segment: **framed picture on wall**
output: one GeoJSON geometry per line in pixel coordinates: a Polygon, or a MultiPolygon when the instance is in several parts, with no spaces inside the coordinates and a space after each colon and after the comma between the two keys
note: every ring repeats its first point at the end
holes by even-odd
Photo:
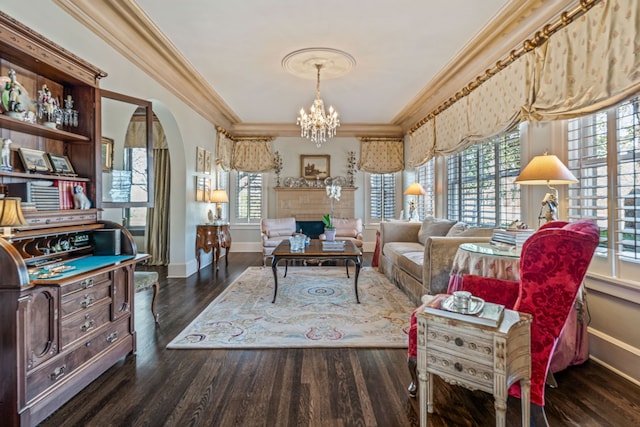
{"type": "Polygon", "coordinates": [[[307,179],[323,179],[330,176],[330,155],[300,155],[301,167],[301,176],[307,179]]]}
{"type": "Polygon", "coordinates": [[[212,164],[212,152],[207,150],[205,150],[204,165],[204,173],[209,174],[211,174],[212,164]]]}
{"type": "Polygon", "coordinates": [[[102,158],[101,156],[102,162],[102,172],[110,172],[113,168],[113,161],[114,143],[114,139],[106,137],[102,137],[101,142],[102,158]]]}
{"type": "Polygon", "coordinates": [[[200,147],[196,147],[196,173],[204,173],[205,171],[205,161],[206,151],[204,148],[200,147]]]}

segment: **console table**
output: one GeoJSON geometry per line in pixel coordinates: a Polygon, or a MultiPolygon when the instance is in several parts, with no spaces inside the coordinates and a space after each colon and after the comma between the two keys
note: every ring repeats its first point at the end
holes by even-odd
{"type": "Polygon", "coordinates": [[[201,250],[207,253],[213,250],[213,257],[216,269],[219,269],[219,259],[222,248],[226,248],[225,255],[225,266],[228,266],[228,253],[229,253],[232,241],[228,223],[222,223],[220,224],[203,224],[197,225],[196,242],[196,256],[198,267],[198,272],[200,269],[200,254],[201,250]]]}
{"type": "Polygon", "coordinates": [[[519,380],[521,385],[522,425],[528,427],[530,422],[530,400],[529,396],[531,368],[530,331],[531,315],[506,309],[503,320],[499,327],[495,328],[418,311],[417,316],[418,325],[417,362],[419,385],[420,413],[420,427],[427,427],[428,413],[433,413],[433,403],[434,389],[433,375],[437,375],[450,384],[459,385],[472,390],[479,390],[493,394],[495,400],[496,426],[505,426],[508,388],[519,380]]]}

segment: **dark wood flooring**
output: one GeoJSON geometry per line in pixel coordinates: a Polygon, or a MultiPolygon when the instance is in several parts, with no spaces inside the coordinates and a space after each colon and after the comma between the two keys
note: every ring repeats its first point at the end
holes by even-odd
{"type": "MultiPolygon", "coordinates": [[[[152,291],[136,294],[135,321],[137,332],[137,354],[125,357],[41,424],[45,426],[413,426],[419,423],[418,401],[409,397],[406,388],[410,380],[406,365],[406,349],[290,349],[248,350],[167,350],[165,346],[247,267],[262,264],[261,254],[232,253],[228,269],[223,264],[217,272],[210,265],[197,274],[185,279],[166,279],[166,269],[160,268],[161,286],[157,304],[160,315],[160,326],[156,328],[149,309],[152,291]]],[[[558,389],[547,389],[546,413],[551,426],[625,426],[640,425],[640,388],[592,361],[557,374],[558,389]]],[[[429,426],[495,426],[493,399],[484,393],[468,391],[436,379],[435,412],[429,419],[429,426]]],[[[509,397],[507,419],[507,426],[520,426],[520,401],[509,397]]],[[[370,265],[371,254],[366,254],[365,265],[370,265]]]]}

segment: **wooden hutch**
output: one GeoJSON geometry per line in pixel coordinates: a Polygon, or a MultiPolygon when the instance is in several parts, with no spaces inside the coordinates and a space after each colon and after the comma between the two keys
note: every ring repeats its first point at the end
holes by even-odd
{"type": "Polygon", "coordinates": [[[96,207],[88,210],[69,209],[25,211],[26,226],[13,227],[9,233],[0,233],[0,417],[4,426],[30,426],[38,424],[125,355],[133,353],[136,347],[133,313],[133,272],[136,262],[146,257],[138,253],[131,235],[118,224],[100,221],[101,179],[101,135],[99,79],[106,74],[6,15],[0,11],[0,76],[6,77],[12,68],[22,89],[34,100],[45,83],[53,96],[63,100],[70,95],[78,112],[78,126],[53,127],[0,114],[0,137],[11,139],[11,163],[14,171],[0,171],[0,183],[5,188],[15,188],[15,184],[42,185],[42,181],[53,181],[55,187],[77,181],[87,187],[87,195],[96,207]],[[20,147],[68,157],[78,176],[56,176],[45,173],[32,173],[23,166],[18,151],[20,147]],[[120,244],[109,248],[112,253],[98,254],[104,247],[94,243],[98,235],[114,238],[120,235],[120,244]]]}

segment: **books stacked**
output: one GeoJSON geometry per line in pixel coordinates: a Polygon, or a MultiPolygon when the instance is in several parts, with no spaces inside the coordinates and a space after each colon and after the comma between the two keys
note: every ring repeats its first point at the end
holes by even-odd
{"type": "Polygon", "coordinates": [[[445,294],[437,294],[430,299],[425,305],[423,311],[427,313],[434,314],[439,316],[492,327],[498,327],[502,321],[504,314],[504,305],[497,304],[488,302],[484,302],[481,310],[475,314],[465,314],[454,309],[446,309],[443,307],[452,307],[448,302],[452,296],[445,294]]]}
{"type": "Polygon", "coordinates": [[[492,236],[491,243],[497,245],[504,245],[513,246],[517,248],[521,248],[525,241],[533,234],[534,230],[526,229],[521,230],[519,229],[495,229],[492,236]]]}
{"type": "Polygon", "coordinates": [[[345,241],[341,240],[342,241],[322,241],[322,250],[325,251],[344,251],[345,249],[345,241]]]}

